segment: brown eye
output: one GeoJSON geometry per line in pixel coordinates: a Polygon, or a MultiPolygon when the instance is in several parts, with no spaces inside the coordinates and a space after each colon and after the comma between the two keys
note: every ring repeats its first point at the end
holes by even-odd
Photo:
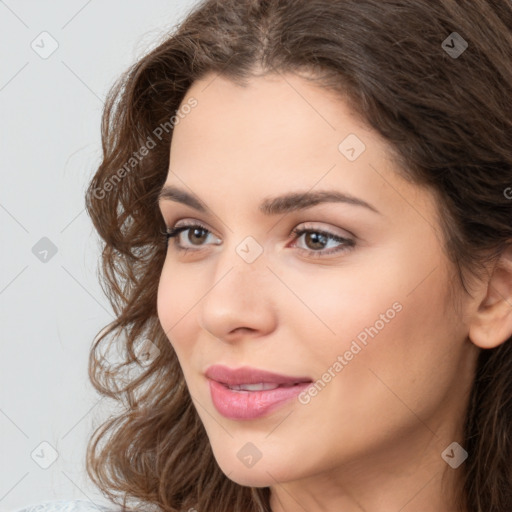
{"type": "Polygon", "coordinates": [[[325,244],[330,240],[324,234],[316,232],[310,232],[305,232],[305,236],[304,240],[309,249],[316,250],[320,250],[325,248],[325,244]]]}
{"type": "Polygon", "coordinates": [[[349,250],[355,246],[355,241],[352,239],[345,238],[326,231],[315,229],[294,229],[292,233],[296,236],[294,244],[295,246],[302,237],[306,248],[298,247],[300,250],[305,252],[314,257],[321,257],[349,250]],[[339,245],[336,247],[325,249],[329,242],[334,242],[339,245]]]}
{"type": "Polygon", "coordinates": [[[187,238],[192,244],[199,245],[207,238],[208,230],[198,227],[194,227],[196,228],[188,228],[184,231],[189,231],[187,238]]]}
{"type": "MultiPolygon", "coordinates": [[[[185,225],[169,229],[166,234],[167,241],[171,238],[176,238],[175,242],[173,245],[178,251],[189,251],[200,250],[202,247],[207,245],[206,243],[208,236],[213,235],[208,229],[201,225],[197,224],[193,224],[189,225],[185,225]],[[181,233],[187,233],[187,235],[182,238],[181,233]],[[191,249],[191,246],[195,246],[200,249],[191,249]]],[[[220,244],[220,241],[215,244],[220,244]]]]}

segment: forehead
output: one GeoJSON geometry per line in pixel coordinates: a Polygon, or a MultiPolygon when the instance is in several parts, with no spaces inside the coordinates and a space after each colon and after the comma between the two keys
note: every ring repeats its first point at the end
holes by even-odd
{"type": "Polygon", "coordinates": [[[378,133],[366,126],[354,112],[347,100],[298,76],[290,74],[264,75],[249,79],[246,86],[240,86],[222,75],[210,74],[195,82],[184,97],[182,105],[192,98],[197,101],[197,106],[176,125],[170,148],[170,165],[166,183],[180,186],[185,184],[200,198],[220,198],[234,206],[238,201],[240,207],[258,203],[262,197],[276,196],[285,192],[318,189],[332,189],[356,196],[374,205],[385,215],[392,208],[398,213],[410,210],[410,201],[421,201],[419,188],[409,184],[399,177],[388,146],[378,133]]]}
{"type": "Polygon", "coordinates": [[[197,136],[216,142],[235,131],[236,137],[254,145],[264,142],[268,148],[272,136],[280,135],[282,139],[273,141],[277,147],[284,141],[301,141],[305,139],[314,139],[317,143],[323,141],[332,145],[345,134],[356,131],[363,135],[374,147],[377,142],[384,149],[383,141],[363,123],[352,109],[348,100],[301,77],[293,74],[268,74],[249,78],[244,85],[240,85],[221,75],[210,74],[193,83],[182,103],[192,97],[197,100],[199,106],[176,127],[176,132],[196,131],[197,136]]]}
{"type": "Polygon", "coordinates": [[[330,91],[322,89],[301,77],[290,74],[266,75],[250,78],[243,87],[220,75],[211,74],[194,83],[183,100],[182,105],[193,98],[198,104],[176,125],[171,144],[171,165],[201,168],[222,165],[225,171],[229,169],[241,173],[247,169],[246,178],[256,169],[261,177],[267,169],[276,179],[287,174],[286,170],[293,170],[297,176],[302,168],[307,168],[316,174],[321,171],[326,171],[334,165],[354,170],[360,168],[360,161],[371,159],[381,162],[387,155],[387,146],[377,133],[366,127],[354,113],[347,102],[330,91]]]}

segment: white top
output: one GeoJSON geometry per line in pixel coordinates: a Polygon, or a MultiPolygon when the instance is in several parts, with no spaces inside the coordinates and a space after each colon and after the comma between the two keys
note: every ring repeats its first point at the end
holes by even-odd
{"type": "Polygon", "coordinates": [[[101,505],[97,505],[90,501],[84,500],[54,500],[52,501],[45,501],[19,509],[12,512],[119,512],[114,508],[101,505]]]}

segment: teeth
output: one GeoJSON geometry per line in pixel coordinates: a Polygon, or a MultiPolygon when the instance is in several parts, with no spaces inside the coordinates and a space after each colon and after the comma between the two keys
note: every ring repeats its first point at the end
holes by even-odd
{"type": "Polygon", "coordinates": [[[275,389],[280,386],[278,384],[268,383],[256,383],[254,384],[244,384],[238,385],[228,386],[229,389],[241,391],[259,391],[275,389]]]}

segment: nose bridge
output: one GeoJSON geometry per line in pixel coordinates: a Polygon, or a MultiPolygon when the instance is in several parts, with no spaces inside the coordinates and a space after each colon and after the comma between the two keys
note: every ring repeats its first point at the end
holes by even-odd
{"type": "Polygon", "coordinates": [[[253,300],[257,302],[264,298],[266,287],[264,281],[268,281],[267,275],[269,271],[266,265],[266,257],[262,246],[252,237],[246,237],[240,242],[231,244],[223,249],[218,257],[212,285],[221,294],[226,293],[230,299],[235,296],[243,303],[249,305],[253,300]]]}
{"type": "Polygon", "coordinates": [[[243,236],[239,236],[239,232],[235,232],[227,237],[222,249],[218,255],[216,273],[216,281],[228,271],[231,275],[231,279],[257,281],[262,278],[268,271],[267,265],[269,253],[265,249],[263,243],[259,241],[252,235],[245,232],[243,236]]]}
{"type": "Polygon", "coordinates": [[[267,267],[267,260],[262,246],[252,237],[247,237],[241,241],[230,246],[225,246],[218,255],[213,279],[210,284],[209,290],[201,302],[200,322],[203,328],[209,331],[218,338],[225,336],[233,330],[242,327],[257,330],[265,330],[270,328],[275,310],[272,305],[273,301],[270,281],[271,273],[267,267]]]}

